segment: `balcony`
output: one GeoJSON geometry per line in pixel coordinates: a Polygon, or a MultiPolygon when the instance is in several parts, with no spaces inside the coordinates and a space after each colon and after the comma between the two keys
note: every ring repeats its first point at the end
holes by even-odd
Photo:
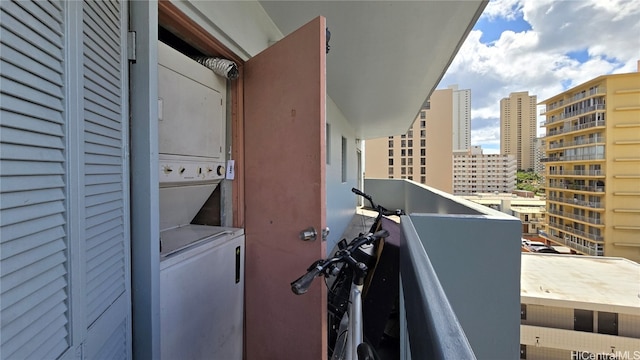
{"type": "Polygon", "coordinates": [[[549,208],[548,213],[579,221],[582,222],[591,224],[596,225],[603,225],[603,223],[602,219],[594,217],[589,217],[583,216],[568,212],[555,210],[554,209],[550,209],[549,208]]]}
{"type": "Polygon", "coordinates": [[[577,206],[581,206],[596,209],[600,209],[604,210],[604,205],[599,201],[595,202],[589,201],[579,200],[575,198],[569,198],[554,196],[548,196],[547,199],[549,201],[560,202],[577,206]]]}
{"type": "Polygon", "coordinates": [[[594,161],[605,160],[605,154],[585,154],[587,155],[582,155],[560,156],[550,156],[540,159],[541,162],[563,162],[586,161],[594,161]]]}
{"type": "Polygon", "coordinates": [[[572,241],[567,238],[563,238],[550,234],[541,231],[541,235],[545,238],[551,241],[568,247],[578,252],[586,255],[597,256],[603,256],[603,252],[599,252],[594,248],[585,246],[572,241]]]}
{"type": "MultiPolygon", "coordinates": [[[[564,127],[559,129],[553,129],[548,131],[546,138],[562,134],[574,132],[591,128],[597,127],[601,127],[605,126],[605,120],[598,120],[568,127],[564,127]]],[[[542,125],[545,126],[544,122],[542,125]]]]}
{"type": "Polygon", "coordinates": [[[554,116],[550,119],[542,123],[542,126],[546,126],[550,124],[558,122],[562,120],[567,119],[581,115],[598,110],[605,110],[606,106],[603,104],[599,104],[595,105],[589,106],[567,113],[563,113],[558,115],[559,116],[554,116]]]}
{"type": "Polygon", "coordinates": [[[572,190],[588,192],[596,192],[600,193],[604,192],[605,188],[604,186],[589,186],[585,185],[567,184],[550,184],[545,186],[545,188],[550,189],[555,189],[572,190]]]}
{"type": "Polygon", "coordinates": [[[565,148],[583,145],[600,143],[604,144],[605,140],[603,136],[598,137],[590,138],[587,139],[575,141],[563,142],[555,142],[549,143],[549,149],[565,148]]]}
{"type": "Polygon", "coordinates": [[[583,231],[569,226],[563,225],[553,221],[551,221],[547,224],[550,226],[563,231],[572,235],[575,235],[598,242],[603,242],[604,240],[603,236],[598,235],[589,233],[583,231]]]}
{"type": "Polygon", "coordinates": [[[402,208],[408,215],[401,218],[402,231],[400,248],[401,308],[401,359],[434,359],[517,358],[519,351],[519,320],[517,316],[520,300],[520,252],[521,222],[514,217],[411,181],[399,180],[366,179],[364,189],[380,203],[391,209],[402,208]]]}
{"type": "Polygon", "coordinates": [[[546,175],[553,176],[566,176],[587,177],[604,177],[605,175],[604,170],[549,170],[546,175]]]}

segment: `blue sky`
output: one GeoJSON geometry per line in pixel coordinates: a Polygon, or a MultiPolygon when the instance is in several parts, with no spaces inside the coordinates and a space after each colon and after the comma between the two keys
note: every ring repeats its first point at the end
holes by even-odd
{"type": "MultiPolygon", "coordinates": [[[[640,1],[636,0],[491,0],[458,53],[438,87],[443,88],[456,83],[460,89],[470,89],[472,100],[472,144],[482,146],[486,153],[499,153],[499,101],[515,91],[528,91],[530,95],[536,95],[539,102],[567,89],[604,74],[632,72],[636,70],[640,52],[640,1]]],[[[544,128],[537,132],[542,135],[544,128]]]]}

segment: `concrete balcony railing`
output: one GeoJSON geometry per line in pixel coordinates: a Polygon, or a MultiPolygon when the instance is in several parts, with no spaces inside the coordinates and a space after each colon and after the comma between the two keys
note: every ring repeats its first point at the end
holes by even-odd
{"type": "Polygon", "coordinates": [[[548,196],[547,199],[549,201],[560,202],[572,205],[579,206],[587,207],[597,209],[604,209],[603,203],[599,201],[596,202],[590,201],[579,200],[575,198],[569,198],[553,196],[548,196]]]}
{"type": "Polygon", "coordinates": [[[605,154],[584,154],[582,155],[576,155],[556,156],[552,155],[548,157],[540,159],[541,162],[554,162],[573,161],[577,161],[600,160],[605,160],[605,154]]]}
{"type": "Polygon", "coordinates": [[[558,224],[557,222],[551,221],[547,224],[551,227],[561,230],[566,233],[586,239],[592,240],[596,242],[600,243],[604,241],[604,237],[600,235],[593,234],[580,230],[574,228],[570,226],[558,224]]]}
{"type": "Polygon", "coordinates": [[[604,177],[605,175],[604,170],[551,170],[547,172],[547,175],[554,176],[562,176],[566,175],[571,176],[575,176],[604,177]]]}
{"type": "Polygon", "coordinates": [[[545,138],[566,133],[568,133],[595,127],[605,126],[605,120],[597,120],[574,126],[566,127],[561,129],[557,129],[549,130],[545,138]]]}
{"type": "Polygon", "coordinates": [[[604,254],[602,250],[598,250],[595,243],[591,246],[586,246],[577,243],[573,241],[569,238],[563,238],[559,236],[552,234],[541,232],[540,235],[554,242],[568,247],[578,252],[586,255],[597,256],[603,256],[604,254]]]}
{"type": "Polygon", "coordinates": [[[573,190],[591,192],[596,192],[600,193],[604,192],[605,187],[603,186],[592,186],[584,185],[564,184],[550,184],[545,186],[545,188],[550,189],[554,189],[573,190]]]}
{"type": "Polygon", "coordinates": [[[600,235],[592,234],[566,225],[562,225],[551,220],[548,224],[549,226],[563,231],[563,232],[582,237],[583,238],[592,240],[598,242],[604,242],[604,237],[600,235]]]}
{"type": "Polygon", "coordinates": [[[605,143],[605,140],[603,136],[600,137],[590,138],[582,140],[577,141],[559,142],[554,142],[549,144],[549,149],[553,149],[570,147],[584,145],[600,143],[605,143]]]}
{"type": "Polygon", "coordinates": [[[589,217],[576,214],[564,211],[554,210],[555,209],[550,209],[549,208],[548,213],[583,222],[596,225],[602,225],[604,221],[600,218],[594,217],[589,217]]]}
{"type": "Polygon", "coordinates": [[[587,106],[568,113],[562,113],[556,116],[553,116],[548,120],[543,123],[543,125],[548,125],[552,123],[578,116],[584,114],[598,110],[605,110],[606,108],[605,104],[596,104],[598,105],[587,106]]]}
{"type": "Polygon", "coordinates": [[[389,209],[402,208],[408,215],[401,218],[400,268],[401,288],[400,304],[401,336],[401,359],[497,359],[518,358],[520,338],[519,339],[520,269],[521,222],[516,218],[489,208],[411,181],[394,179],[365,179],[364,190],[389,209]],[[500,334],[498,343],[494,334],[500,334]]]}

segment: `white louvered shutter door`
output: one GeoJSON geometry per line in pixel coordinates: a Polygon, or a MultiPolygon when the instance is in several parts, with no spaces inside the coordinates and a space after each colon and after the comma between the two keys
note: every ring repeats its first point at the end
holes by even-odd
{"type": "Polygon", "coordinates": [[[65,95],[64,6],[61,2],[22,2],[0,1],[1,46],[0,153],[0,239],[0,302],[1,340],[0,353],[3,359],[48,358],[60,356],[70,347],[68,301],[69,291],[65,199],[66,195],[65,130],[65,95]]]}
{"type": "Polygon", "coordinates": [[[128,289],[129,276],[128,180],[126,152],[128,136],[127,64],[126,53],[126,4],[116,1],[85,1],[82,6],[83,52],[84,74],[83,78],[84,138],[82,143],[83,147],[85,238],[86,286],[85,290],[86,308],[85,313],[88,330],[86,350],[86,358],[127,358],[129,350],[127,336],[130,325],[130,297],[128,289]]]}

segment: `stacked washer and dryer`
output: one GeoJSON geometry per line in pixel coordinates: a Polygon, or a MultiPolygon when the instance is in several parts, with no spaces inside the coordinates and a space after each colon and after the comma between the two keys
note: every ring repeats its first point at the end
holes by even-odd
{"type": "Polygon", "coordinates": [[[159,80],[158,121],[159,137],[160,287],[161,359],[241,359],[243,337],[244,229],[192,224],[193,219],[225,176],[226,79],[169,46],[158,42],[159,80]]]}

